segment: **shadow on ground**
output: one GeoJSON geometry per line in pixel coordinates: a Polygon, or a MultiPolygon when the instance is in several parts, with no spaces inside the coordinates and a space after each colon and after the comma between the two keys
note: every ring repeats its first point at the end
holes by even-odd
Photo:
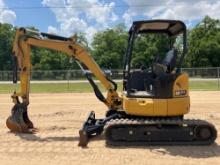
{"type": "MultiPolygon", "coordinates": [[[[201,158],[216,157],[220,156],[220,146],[216,143],[213,144],[208,146],[107,146],[109,145],[105,146],[110,149],[133,149],[131,148],[140,149],[145,149],[150,150],[150,152],[161,155],[167,155],[178,156],[194,158],[201,158]]],[[[79,136],[68,137],[62,136],[63,137],[58,136],[46,137],[40,137],[36,134],[35,134],[13,133],[20,138],[29,141],[43,141],[41,142],[49,141],[47,142],[56,141],[79,141],[79,136]]],[[[89,141],[100,141],[105,140],[104,136],[100,135],[93,138],[89,141]]]]}
{"type": "MultiPolygon", "coordinates": [[[[79,136],[66,137],[64,136],[55,136],[41,137],[37,135],[37,132],[36,134],[24,133],[20,133],[8,132],[14,134],[24,140],[31,141],[38,141],[42,142],[49,141],[47,142],[52,141],[79,141],[79,136]]],[[[94,137],[93,137],[89,140],[91,141],[95,141],[104,140],[104,136],[102,135],[94,137]]]]}
{"type": "Polygon", "coordinates": [[[79,139],[80,138],[75,136],[71,137],[67,137],[61,136],[63,137],[58,136],[48,137],[42,137],[35,135],[37,134],[33,134],[17,133],[12,133],[15,134],[17,136],[18,136],[22,139],[29,141],[38,141],[42,142],[49,141],[47,142],[52,141],[78,141],[79,139]]]}

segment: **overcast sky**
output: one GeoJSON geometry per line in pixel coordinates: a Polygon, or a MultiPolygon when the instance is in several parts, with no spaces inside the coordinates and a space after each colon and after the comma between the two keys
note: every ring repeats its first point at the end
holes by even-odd
{"type": "Polygon", "coordinates": [[[0,0],[0,22],[5,23],[10,23],[17,26],[34,26],[42,31],[50,32],[62,35],[69,36],[76,32],[85,32],[88,39],[91,40],[93,36],[97,31],[114,26],[119,23],[124,23],[128,28],[133,20],[152,19],[158,18],[161,19],[178,19],[182,20],[190,27],[194,26],[199,21],[206,15],[208,15],[214,18],[220,18],[220,0],[114,0],[116,1],[110,0],[0,0]]]}

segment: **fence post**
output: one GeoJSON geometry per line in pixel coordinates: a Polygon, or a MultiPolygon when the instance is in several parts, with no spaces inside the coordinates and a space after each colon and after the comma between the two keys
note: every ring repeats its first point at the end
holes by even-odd
{"type": "Polygon", "coordinates": [[[219,67],[217,68],[218,78],[218,91],[220,88],[220,78],[219,67]]]}

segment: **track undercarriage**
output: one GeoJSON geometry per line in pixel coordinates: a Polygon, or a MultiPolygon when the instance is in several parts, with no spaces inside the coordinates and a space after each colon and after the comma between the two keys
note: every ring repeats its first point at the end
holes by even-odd
{"type": "Polygon", "coordinates": [[[180,117],[153,117],[139,117],[126,115],[123,113],[114,113],[108,116],[104,119],[95,119],[95,115],[94,112],[91,112],[87,120],[84,124],[83,128],[79,131],[80,135],[80,146],[86,146],[90,138],[100,134],[104,131],[105,136],[107,145],[124,146],[154,145],[208,145],[213,144],[217,136],[217,132],[214,126],[206,121],[200,120],[188,119],[184,119],[180,117]]]}

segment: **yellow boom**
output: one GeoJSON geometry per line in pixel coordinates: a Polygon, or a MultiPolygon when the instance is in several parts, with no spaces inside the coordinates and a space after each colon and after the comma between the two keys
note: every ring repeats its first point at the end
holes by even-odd
{"type": "Polygon", "coordinates": [[[70,38],[67,38],[50,34],[38,32],[23,28],[21,28],[16,31],[16,34],[13,46],[13,54],[16,60],[16,64],[19,70],[20,84],[20,91],[18,92],[15,91],[12,97],[13,101],[15,105],[12,110],[12,115],[8,118],[7,123],[8,128],[13,131],[27,132],[29,129],[33,128],[33,125],[29,119],[27,113],[27,107],[29,103],[30,82],[31,68],[31,63],[30,56],[32,47],[40,47],[58,51],[65,53],[66,55],[75,59],[81,67],[82,69],[85,67],[89,69],[103,85],[107,91],[107,95],[108,96],[104,97],[94,84],[91,78],[87,77],[93,87],[97,97],[103,102],[104,102],[109,109],[119,109],[121,105],[121,100],[118,95],[114,82],[108,79],[92,57],[81,44],[78,43],[74,37],[70,38]],[[19,116],[23,116],[24,119],[18,120],[19,116]]]}

